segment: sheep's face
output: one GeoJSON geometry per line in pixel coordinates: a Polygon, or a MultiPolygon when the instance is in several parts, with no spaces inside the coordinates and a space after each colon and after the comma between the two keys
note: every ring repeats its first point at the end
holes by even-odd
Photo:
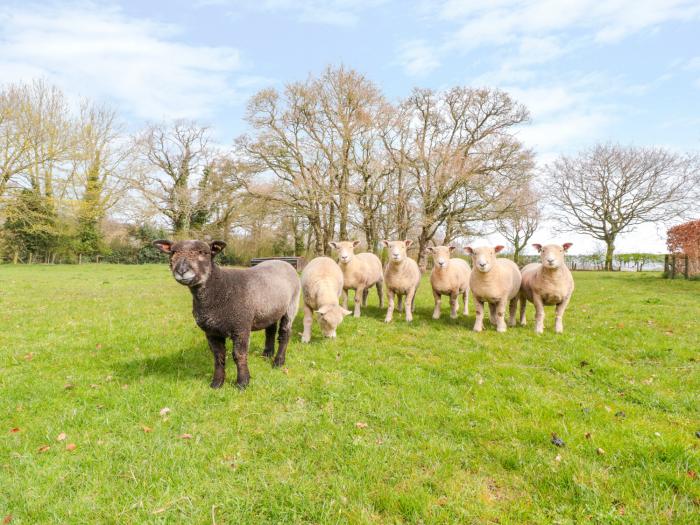
{"type": "Polygon", "coordinates": [[[489,272],[494,267],[496,260],[496,253],[500,252],[504,247],[500,245],[494,247],[486,246],[475,248],[467,247],[466,252],[472,256],[473,266],[475,268],[480,272],[485,273],[489,272]]]}
{"type": "Polygon", "coordinates": [[[325,305],[316,311],[321,329],[322,332],[325,337],[334,338],[336,337],[336,328],[342,323],[343,318],[352,312],[338,305],[325,305]]]}
{"type": "Polygon", "coordinates": [[[354,250],[361,242],[356,240],[354,241],[338,241],[330,242],[329,245],[338,252],[338,262],[341,264],[348,264],[353,258],[354,254],[354,250]]]}
{"type": "Polygon", "coordinates": [[[399,263],[407,258],[407,250],[412,244],[412,240],[404,240],[394,241],[382,240],[383,245],[388,248],[389,256],[389,261],[392,263],[399,263]]]}
{"type": "Polygon", "coordinates": [[[540,254],[542,266],[551,269],[556,269],[565,265],[565,254],[572,245],[572,243],[565,243],[564,245],[550,244],[543,246],[539,244],[533,244],[533,248],[534,246],[540,254]]]}
{"type": "Polygon", "coordinates": [[[174,242],[166,240],[156,240],[153,244],[160,251],[169,255],[171,272],[178,283],[190,287],[199,286],[205,284],[211,274],[213,259],[226,245],[223,241],[214,241],[209,244],[205,242],[196,240],[189,240],[174,242]]]}
{"type": "Polygon", "coordinates": [[[453,246],[437,246],[435,247],[428,247],[427,251],[432,254],[433,261],[434,267],[442,270],[448,267],[451,254],[456,248],[453,246]]]}

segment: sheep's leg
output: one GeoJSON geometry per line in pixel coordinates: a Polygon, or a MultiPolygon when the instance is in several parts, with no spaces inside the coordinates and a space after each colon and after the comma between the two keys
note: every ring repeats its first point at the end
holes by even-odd
{"type": "Polygon", "coordinates": [[[435,305],[433,315],[433,319],[439,319],[441,314],[441,294],[437,293],[434,289],[433,293],[435,305]]]}
{"type": "Polygon", "coordinates": [[[410,323],[413,319],[414,304],[413,303],[416,292],[416,288],[414,287],[408,291],[405,302],[405,320],[410,323]]]}
{"type": "Polygon", "coordinates": [[[509,307],[509,316],[508,327],[512,327],[516,326],[516,313],[518,300],[517,296],[510,300],[509,307]]]}
{"type": "Polygon", "coordinates": [[[233,341],[233,355],[237,370],[237,379],[236,384],[239,389],[245,389],[249,383],[250,379],[250,375],[247,363],[250,331],[236,334],[232,337],[233,341]]]}
{"type": "Polygon", "coordinates": [[[487,303],[489,304],[489,320],[492,326],[497,326],[496,304],[491,303],[487,303]]]}
{"type": "Polygon", "coordinates": [[[497,319],[496,323],[498,332],[505,332],[507,329],[505,318],[505,312],[506,308],[507,298],[505,298],[500,300],[495,306],[496,313],[497,319]]]}
{"type": "Polygon", "coordinates": [[[473,329],[473,331],[477,332],[481,332],[483,330],[483,326],[484,306],[483,302],[475,297],[475,323],[473,329]]]}
{"type": "Polygon", "coordinates": [[[380,281],[376,283],[376,287],[379,299],[379,307],[382,308],[384,307],[383,286],[383,281],[380,281]]]}
{"type": "Polygon", "coordinates": [[[347,309],[348,303],[348,291],[345,289],[343,289],[341,297],[342,301],[342,304],[344,309],[347,309]]]}
{"type": "Polygon", "coordinates": [[[539,334],[543,333],[544,325],[544,320],[545,314],[543,301],[540,295],[533,293],[533,302],[535,306],[535,332],[539,334]]]}
{"type": "Polygon", "coordinates": [[[354,317],[359,318],[361,315],[361,304],[363,303],[364,295],[364,289],[359,285],[355,292],[354,303],[354,317]]]}
{"type": "Polygon", "coordinates": [[[263,354],[264,357],[271,357],[274,353],[274,341],[276,333],[277,328],[275,322],[273,324],[265,328],[265,344],[263,354]]]}
{"type": "Polygon", "coordinates": [[[366,307],[369,293],[369,288],[365,288],[363,291],[362,298],[362,307],[366,307]]]}
{"type": "Polygon", "coordinates": [[[526,318],[526,310],[527,300],[524,294],[520,294],[519,300],[520,302],[520,325],[525,327],[527,323],[526,318]]]}
{"type": "Polygon", "coordinates": [[[557,304],[555,308],[555,333],[563,333],[563,316],[566,309],[570,300],[570,296],[565,298],[562,302],[557,304]]]}
{"type": "Polygon", "coordinates": [[[469,289],[467,288],[463,293],[463,312],[465,316],[469,316],[469,305],[468,301],[469,289]]]}
{"type": "Polygon", "coordinates": [[[458,292],[456,291],[452,291],[450,296],[450,300],[451,310],[450,317],[455,320],[458,316],[457,312],[458,308],[458,292]]]}
{"type": "Polygon", "coordinates": [[[207,335],[207,338],[209,345],[214,357],[214,372],[212,380],[210,384],[211,388],[219,388],[225,383],[225,372],[226,350],[225,344],[226,340],[225,338],[207,335]]]}
{"type": "Polygon", "coordinates": [[[397,293],[398,310],[399,312],[403,312],[404,311],[403,296],[404,295],[398,294],[397,293]]]}
{"type": "Polygon", "coordinates": [[[388,323],[392,321],[392,319],[394,308],[394,292],[390,289],[387,290],[388,300],[388,307],[385,319],[385,322],[388,323]]]}
{"type": "Polygon", "coordinates": [[[280,367],[285,364],[286,356],[286,351],[290,337],[292,321],[290,317],[286,314],[280,319],[278,334],[278,350],[273,363],[273,367],[280,367]]]}
{"type": "Polygon", "coordinates": [[[308,306],[304,304],[304,313],[302,341],[304,343],[310,342],[313,319],[313,313],[312,309],[308,306]]]}

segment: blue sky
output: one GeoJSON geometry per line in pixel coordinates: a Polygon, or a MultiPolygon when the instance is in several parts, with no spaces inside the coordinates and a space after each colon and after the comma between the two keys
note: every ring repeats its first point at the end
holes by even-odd
{"type": "MultiPolygon", "coordinates": [[[[87,2],[40,2],[5,0],[0,4],[0,83],[46,77],[72,95],[83,95],[112,104],[133,130],[144,122],[179,117],[195,118],[213,126],[217,140],[225,145],[246,128],[242,120],[246,99],[258,89],[304,78],[330,64],[343,64],[358,69],[378,84],[391,100],[406,95],[415,85],[439,88],[459,84],[500,87],[507,90],[531,109],[532,122],[518,131],[523,140],[537,151],[542,163],[602,139],[637,145],[657,144],[681,151],[700,150],[700,1],[619,0],[495,1],[453,0],[435,1],[329,0],[227,0],[87,2]]],[[[622,248],[664,248],[656,230],[647,228],[623,238],[622,248]]]]}

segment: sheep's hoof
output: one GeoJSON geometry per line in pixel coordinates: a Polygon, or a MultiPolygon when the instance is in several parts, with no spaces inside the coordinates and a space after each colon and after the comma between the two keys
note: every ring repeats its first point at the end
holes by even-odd
{"type": "Polygon", "coordinates": [[[473,329],[473,331],[478,333],[482,331],[482,328],[480,327],[476,327],[476,325],[473,329]]]}
{"type": "MultiPolygon", "coordinates": [[[[270,351],[265,350],[264,352],[263,350],[262,356],[265,358],[270,358],[273,356],[274,352],[274,350],[270,350],[270,351]]],[[[303,342],[303,339],[302,340],[303,342]]]]}
{"type": "Polygon", "coordinates": [[[435,320],[438,320],[440,318],[440,314],[433,314],[432,318],[435,320]]]}
{"type": "MultiPolygon", "coordinates": [[[[302,337],[301,340],[302,343],[309,343],[310,341],[310,337],[302,337]]],[[[268,356],[266,357],[270,357],[273,355],[271,354],[268,356]]]]}
{"type": "Polygon", "coordinates": [[[452,315],[450,315],[450,318],[453,319],[457,319],[458,317],[458,315],[456,314],[452,315]]]}
{"type": "Polygon", "coordinates": [[[393,320],[390,318],[386,318],[384,321],[384,323],[389,323],[393,320]]]}
{"type": "Polygon", "coordinates": [[[213,378],[209,386],[213,389],[217,389],[222,387],[225,381],[224,378],[213,378]]]}
{"type": "Polygon", "coordinates": [[[286,363],[284,362],[286,361],[282,360],[275,359],[272,364],[273,368],[280,368],[286,363]]]}

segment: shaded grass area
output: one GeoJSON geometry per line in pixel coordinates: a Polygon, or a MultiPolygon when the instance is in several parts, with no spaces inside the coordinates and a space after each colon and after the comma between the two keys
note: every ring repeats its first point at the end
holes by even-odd
{"type": "Polygon", "coordinates": [[[577,289],[566,314],[564,335],[553,334],[553,312],[548,308],[544,336],[534,335],[532,305],[527,313],[530,325],[499,334],[490,326],[482,334],[472,334],[473,315],[450,321],[446,306],[441,321],[432,321],[432,298],[427,278],[420,287],[414,323],[407,325],[400,316],[385,326],[374,290],[361,319],[346,318],[335,341],[323,339],[315,325],[311,345],[300,344],[301,314],[296,321],[285,370],[273,370],[261,355],[265,333],[255,333],[251,340],[251,385],[245,393],[234,389],[235,368],[229,354],[227,386],[217,392],[208,388],[213,363],[204,337],[192,320],[189,293],[171,279],[165,266],[0,266],[0,518],[11,513],[14,523],[699,523],[700,515],[700,443],[700,293],[700,282],[662,280],[655,274],[576,272],[577,289]],[[561,449],[550,443],[553,432],[566,443],[561,449]]]}

